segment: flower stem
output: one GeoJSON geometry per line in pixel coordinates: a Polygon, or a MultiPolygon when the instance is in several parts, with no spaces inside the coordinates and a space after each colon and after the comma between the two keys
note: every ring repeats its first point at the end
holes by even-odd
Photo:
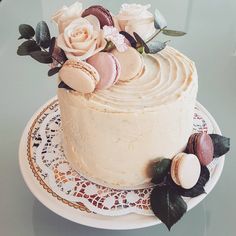
{"type": "Polygon", "coordinates": [[[156,33],[152,36],[150,37],[152,38],[150,38],[145,42],[148,43],[151,41],[158,35],[162,32],[162,29],[163,31],[166,27],[163,28],[155,32],[156,33]]]}

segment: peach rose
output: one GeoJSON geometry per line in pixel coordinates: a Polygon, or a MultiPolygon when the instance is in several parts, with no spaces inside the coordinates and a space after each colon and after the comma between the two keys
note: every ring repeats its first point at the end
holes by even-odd
{"type": "Polygon", "coordinates": [[[94,16],[90,15],[84,18],[79,18],[73,21],[65,28],[64,32],[59,35],[57,41],[57,45],[62,49],[63,49],[68,59],[81,60],[85,60],[98,52],[103,50],[105,47],[107,42],[104,38],[103,32],[100,28],[100,24],[98,19],[94,16]]]}

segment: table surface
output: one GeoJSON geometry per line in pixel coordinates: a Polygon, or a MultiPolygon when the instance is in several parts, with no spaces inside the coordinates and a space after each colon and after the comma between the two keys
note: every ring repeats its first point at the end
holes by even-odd
{"type": "MultiPolygon", "coordinates": [[[[0,234],[6,236],[23,235],[27,236],[62,235],[135,235],[156,235],[229,236],[235,235],[236,190],[235,185],[235,174],[234,170],[236,166],[235,135],[236,128],[232,121],[235,119],[236,87],[236,0],[163,0],[135,1],[142,3],[151,3],[153,8],[158,7],[166,17],[170,27],[184,30],[188,33],[185,37],[172,39],[171,45],[178,49],[194,60],[198,69],[199,79],[199,90],[198,99],[211,113],[217,121],[224,135],[231,137],[231,151],[227,156],[223,173],[217,185],[204,201],[192,210],[176,225],[172,229],[170,234],[163,224],[143,229],[128,231],[111,231],[91,228],[70,222],[55,214],[38,202],[28,189],[21,176],[18,164],[18,148],[20,137],[27,122],[36,110],[56,93],[56,78],[47,79],[47,66],[41,65],[26,57],[17,57],[16,52],[18,43],[18,24],[23,23],[28,23],[32,25],[43,19],[49,22],[50,27],[54,27],[50,21],[50,15],[64,3],[69,4],[75,2],[58,0],[51,1],[45,0],[38,1],[26,0],[1,0],[0,5],[0,69],[1,73],[0,100],[1,109],[0,114],[1,119],[0,132],[0,189],[1,193],[0,202],[0,234]]],[[[101,4],[115,12],[123,1],[92,1],[86,0],[84,5],[101,4]]]]}

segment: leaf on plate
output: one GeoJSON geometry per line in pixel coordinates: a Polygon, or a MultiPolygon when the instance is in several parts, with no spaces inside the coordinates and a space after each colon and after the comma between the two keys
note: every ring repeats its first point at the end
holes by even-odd
{"type": "Polygon", "coordinates": [[[187,209],[187,205],[181,196],[179,195],[169,187],[168,186],[164,186],[162,187],[158,187],[154,188],[152,192],[150,197],[151,207],[154,213],[167,227],[170,230],[173,225],[182,218],[182,216],[186,213],[187,209]]]}
{"type": "Polygon", "coordinates": [[[52,63],[53,61],[50,54],[48,52],[40,51],[36,51],[31,53],[30,52],[30,56],[37,61],[41,63],[48,64],[52,63]]]}
{"type": "Polygon", "coordinates": [[[45,21],[41,21],[37,24],[36,29],[36,41],[41,47],[45,48],[45,49],[49,47],[50,45],[51,40],[50,33],[48,26],[45,21]]]}
{"type": "Polygon", "coordinates": [[[158,9],[156,9],[154,15],[154,25],[157,30],[163,29],[163,28],[167,27],[167,22],[163,15],[162,15],[158,9]]]}
{"type": "Polygon", "coordinates": [[[67,85],[62,81],[61,81],[58,86],[58,88],[62,88],[68,90],[73,90],[74,92],[74,89],[73,89],[67,85]]]}
{"type": "Polygon", "coordinates": [[[169,170],[170,172],[171,160],[169,159],[164,158],[159,161],[155,163],[154,164],[152,169],[154,170],[152,171],[153,177],[151,182],[155,184],[159,184],[164,181],[164,179],[168,174],[169,170]]]}
{"type": "Polygon", "coordinates": [[[217,158],[227,153],[230,149],[230,138],[225,137],[217,134],[210,134],[210,136],[213,142],[214,148],[214,158],[217,158]]]}
{"type": "Polygon", "coordinates": [[[48,76],[50,77],[54,75],[59,72],[62,67],[55,67],[51,69],[48,71],[48,76]]]}
{"type": "Polygon", "coordinates": [[[18,47],[17,54],[20,56],[30,55],[32,52],[37,51],[41,51],[41,49],[34,40],[29,40],[24,42],[18,47]]]}
{"type": "Polygon", "coordinates": [[[162,42],[158,41],[154,40],[156,41],[152,41],[147,44],[147,45],[149,49],[149,53],[151,54],[155,54],[163,50],[166,46],[167,45],[166,42],[162,42]]]}
{"type": "Polygon", "coordinates": [[[130,45],[134,48],[136,48],[136,45],[137,43],[135,39],[132,35],[125,31],[120,31],[120,35],[121,34],[129,41],[130,45]]]}
{"type": "Polygon", "coordinates": [[[19,26],[19,32],[21,36],[20,35],[19,39],[25,38],[23,39],[28,39],[32,38],[35,34],[35,31],[32,26],[31,26],[27,24],[22,24],[20,25],[19,26]]]}
{"type": "Polygon", "coordinates": [[[175,30],[164,29],[163,28],[162,33],[166,35],[176,37],[183,36],[187,33],[184,32],[175,30]]]}
{"type": "Polygon", "coordinates": [[[137,49],[143,47],[145,52],[145,53],[149,53],[149,49],[147,45],[141,37],[142,36],[138,35],[135,31],[133,34],[135,38],[137,41],[136,47],[137,49]]]}
{"type": "Polygon", "coordinates": [[[210,176],[210,173],[207,167],[205,166],[201,166],[201,173],[199,179],[197,183],[193,188],[189,189],[185,189],[175,184],[172,179],[170,180],[169,178],[169,183],[171,187],[173,190],[174,191],[180,195],[186,197],[192,197],[190,198],[196,197],[202,194],[206,193],[204,187],[209,180],[210,176]]]}

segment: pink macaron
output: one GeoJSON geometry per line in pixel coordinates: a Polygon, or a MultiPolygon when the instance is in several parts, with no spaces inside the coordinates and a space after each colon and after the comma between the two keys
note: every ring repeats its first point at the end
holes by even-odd
{"type": "Polygon", "coordinates": [[[87,62],[88,63],[94,67],[98,72],[100,76],[100,80],[96,87],[96,88],[100,90],[107,89],[113,85],[117,82],[120,76],[120,71],[121,71],[119,62],[113,55],[113,54],[105,52],[99,52],[93,56],[88,59],[87,62]]]}

